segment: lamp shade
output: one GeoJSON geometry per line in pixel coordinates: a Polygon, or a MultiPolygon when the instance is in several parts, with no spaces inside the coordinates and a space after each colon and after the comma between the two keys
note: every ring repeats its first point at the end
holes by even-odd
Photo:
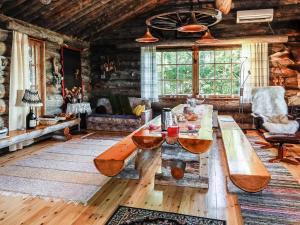
{"type": "Polygon", "coordinates": [[[136,42],[143,43],[151,43],[158,42],[159,40],[159,39],[153,36],[150,31],[148,27],[147,30],[144,36],[140,38],[138,38],[137,37],[136,42]]]}
{"type": "Polygon", "coordinates": [[[215,38],[211,35],[211,34],[209,30],[207,30],[207,31],[200,39],[195,42],[199,44],[204,43],[209,43],[216,42],[219,40],[215,38]]]}
{"type": "Polygon", "coordinates": [[[178,28],[177,31],[187,33],[194,33],[206,31],[208,29],[207,26],[203,25],[199,23],[198,22],[196,18],[195,12],[192,12],[191,15],[191,21],[189,23],[178,28]]]}
{"type": "Polygon", "coordinates": [[[37,90],[31,89],[26,89],[24,95],[22,99],[22,103],[23,102],[25,106],[36,107],[42,106],[43,105],[37,90]]]}

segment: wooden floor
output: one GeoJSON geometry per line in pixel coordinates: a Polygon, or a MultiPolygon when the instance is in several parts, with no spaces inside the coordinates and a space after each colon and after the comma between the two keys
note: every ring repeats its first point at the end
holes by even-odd
{"type": "MultiPolygon", "coordinates": [[[[90,224],[104,224],[119,204],[128,206],[137,207],[174,212],[199,216],[222,219],[226,219],[228,225],[238,225],[243,224],[241,217],[238,203],[235,195],[227,193],[225,185],[226,167],[224,163],[224,154],[221,146],[221,139],[217,139],[211,151],[210,172],[210,187],[208,191],[200,190],[199,189],[159,186],[154,187],[153,180],[155,172],[159,166],[160,162],[158,158],[147,173],[144,179],[140,181],[133,181],[112,179],[94,197],[89,204],[85,206],[81,205],[67,204],[61,201],[56,202],[43,200],[38,198],[24,199],[16,197],[0,196],[0,224],[10,225],[27,224],[33,225],[50,224],[58,225],[79,224],[77,225],[90,224]]],[[[0,157],[0,166],[7,164],[15,160],[38,151],[56,143],[55,141],[45,141],[22,150],[11,154],[0,157]]],[[[300,182],[300,173],[299,166],[286,165],[286,166],[300,182]]],[[[300,150],[295,150],[294,154],[300,154],[300,150]]]]}

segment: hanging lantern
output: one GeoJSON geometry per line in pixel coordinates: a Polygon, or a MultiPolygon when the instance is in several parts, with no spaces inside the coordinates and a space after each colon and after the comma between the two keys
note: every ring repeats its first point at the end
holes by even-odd
{"type": "Polygon", "coordinates": [[[151,43],[158,42],[159,40],[158,38],[154,37],[151,33],[149,28],[147,28],[147,30],[144,36],[140,38],[138,38],[134,41],[141,43],[151,43]]]}
{"type": "Polygon", "coordinates": [[[195,42],[199,44],[204,43],[209,43],[216,42],[219,40],[215,38],[211,35],[211,34],[209,30],[207,30],[205,34],[198,40],[195,42]]]}

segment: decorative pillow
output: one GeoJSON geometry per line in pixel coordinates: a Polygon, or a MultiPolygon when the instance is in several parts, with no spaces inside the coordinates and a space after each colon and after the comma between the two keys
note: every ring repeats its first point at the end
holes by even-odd
{"type": "Polygon", "coordinates": [[[145,110],[145,105],[139,105],[135,107],[133,111],[134,114],[139,117],[140,115],[141,117],[142,112],[146,111],[145,110]]]}
{"type": "Polygon", "coordinates": [[[112,106],[108,98],[99,98],[97,102],[97,106],[96,104],[97,108],[99,106],[104,106],[106,108],[106,112],[107,114],[111,114],[113,113],[112,110],[112,106]]]}
{"type": "Polygon", "coordinates": [[[112,110],[113,114],[122,114],[122,109],[120,105],[118,97],[114,95],[110,95],[112,96],[109,96],[109,100],[112,107],[112,110]]]}
{"type": "Polygon", "coordinates": [[[119,102],[120,105],[122,110],[122,114],[126,115],[130,115],[134,114],[132,112],[132,108],[131,108],[129,100],[127,96],[120,96],[122,95],[118,96],[119,102]]]}
{"type": "Polygon", "coordinates": [[[99,106],[97,106],[95,110],[96,113],[99,114],[107,114],[107,111],[105,106],[101,105],[99,106]]]}

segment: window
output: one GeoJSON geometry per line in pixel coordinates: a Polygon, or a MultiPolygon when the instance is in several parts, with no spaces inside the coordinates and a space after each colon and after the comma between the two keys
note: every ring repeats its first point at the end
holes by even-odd
{"type": "Polygon", "coordinates": [[[204,95],[229,96],[238,95],[239,93],[240,48],[217,49],[171,50],[165,50],[157,51],[156,55],[157,61],[157,69],[160,85],[160,95],[197,95],[199,94],[204,95]]]}
{"type": "Polygon", "coordinates": [[[45,113],[45,100],[46,84],[44,72],[44,59],[45,61],[44,52],[44,42],[36,39],[29,38],[29,72],[30,86],[32,85],[36,87],[39,93],[43,103],[43,107],[35,107],[37,115],[41,115],[45,113]]]}
{"type": "Polygon", "coordinates": [[[240,57],[240,49],[228,49],[226,50],[205,50],[199,51],[199,84],[200,94],[209,95],[239,95],[239,75],[240,65],[239,61],[240,57]]]}
{"type": "Polygon", "coordinates": [[[173,95],[192,94],[192,78],[193,74],[192,69],[192,51],[176,50],[171,51],[167,51],[157,52],[156,56],[157,62],[157,70],[160,86],[160,95],[173,95]]]}

